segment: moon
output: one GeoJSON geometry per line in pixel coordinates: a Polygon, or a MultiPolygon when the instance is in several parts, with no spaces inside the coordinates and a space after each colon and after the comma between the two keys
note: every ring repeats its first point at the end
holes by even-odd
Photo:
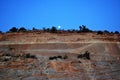
{"type": "Polygon", "coordinates": [[[58,29],[62,28],[60,27],[62,26],[58,26],[58,29]]]}

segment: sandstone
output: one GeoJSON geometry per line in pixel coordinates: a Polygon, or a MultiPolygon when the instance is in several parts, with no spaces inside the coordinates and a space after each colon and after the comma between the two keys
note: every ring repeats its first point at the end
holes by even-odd
{"type": "MultiPolygon", "coordinates": [[[[59,34],[43,33],[39,34],[33,33],[35,34],[29,33],[30,34],[21,33],[11,34],[13,33],[9,34],[5,34],[5,35],[1,37],[0,48],[0,80],[120,80],[119,73],[120,75],[120,45],[119,41],[110,41],[108,40],[110,36],[109,35],[107,40],[105,37],[106,35],[104,36],[96,35],[91,33],[77,34],[59,34]],[[90,59],[82,58],[78,58],[79,53],[80,54],[84,54],[87,50],[90,54],[90,59]],[[31,55],[35,55],[37,57],[35,58],[31,57],[27,57],[23,56],[27,53],[31,55]],[[9,54],[12,56],[5,56],[2,54],[9,54]],[[56,58],[50,60],[50,56],[51,57],[56,58]],[[68,58],[64,59],[65,54],[68,58]],[[60,56],[57,59],[56,56],[60,56]],[[2,59],[8,59],[7,61],[2,59]],[[101,39],[105,39],[104,41],[101,39]],[[13,49],[15,50],[10,50],[13,49]]],[[[115,38],[117,39],[120,37],[116,36],[115,38]]],[[[114,38],[113,36],[110,37],[114,38]]]]}

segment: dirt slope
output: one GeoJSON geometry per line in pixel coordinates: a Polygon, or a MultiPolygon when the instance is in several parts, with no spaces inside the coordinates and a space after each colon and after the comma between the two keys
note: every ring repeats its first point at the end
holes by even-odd
{"type": "Polygon", "coordinates": [[[120,45],[119,41],[110,41],[102,40],[103,36],[101,36],[94,34],[90,33],[90,34],[74,34],[72,37],[71,34],[51,34],[47,33],[37,34],[30,34],[32,33],[26,34],[21,33],[17,34],[6,34],[1,38],[0,45],[0,80],[120,80],[119,73],[120,75],[120,45]],[[78,58],[78,55],[83,54],[87,51],[90,53],[90,59],[88,59],[84,57],[82,58],[78,58]],[[26,53],[30,53],[32,55],[36,55],[37,59],[33,57],[25,56],[26,53]],[[88,36],[89,35],[89,37],[85,37],[88,36]]]}

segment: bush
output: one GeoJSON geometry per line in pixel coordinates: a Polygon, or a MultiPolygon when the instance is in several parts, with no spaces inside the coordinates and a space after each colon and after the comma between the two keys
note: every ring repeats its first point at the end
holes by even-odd
{"type": "Polygon", "coordinates": [[[97,31],[98,36],[99,34],[102,35],[104,33],[101,31],[97,31]]]}
{"type": "Polygon", "coordinates": [[[90,54],[87,50],[83,55],[84,58],[85,56],[85,58],[90,60],[90,54]]]}
{"type": "Polygon", "coordinates": [[[22,27],[17,31],[22,32],[26,32],[27,30],[23,27],[22,27]]]}
{"type": "Polygon", "coordinates": [[[4,62],[5,60],[5,62],[11,60],[12,55],[8,53],[4,54],[6,53],[4,53],[0,55],[0,61],[4,62]]]}
{"type": "Polygon", "coordinates": [[[28,52],[26,55],[25,53],[25,58],[30,58],[30,54],[28,52]]]}
{"type": "Polygon", "coordinates": [[[60,56],[57,56],[49,57],[49,60],[55,60],[53,59],[57,60],[58,58],[61,59],[67,59],[69,57],[67,55],[63,55],[65,56],[63,57],[59,55],[60,56]]]}
{"type": "Polygon", "coordinates": [[[0,34],[3,34],[2,30],[1,32],[0,30],[0,34]]]}
{"type": "Polygon", "coordinates": [[[56,33],[57,32],[57,28],[53,26],[51,29],[51,33],[56,33]]]}
{"type": "Polygon", "coordinates": [[[65,54],[63,58],[63,59],[67,59],[69,57],[65,54]]]}
{"type": "Polygon", "coordinates": [[[56,55],[55,57],[54,55],[53,59],[57,59],[56,55]]]}
{"type": "Polygon", "coordinates": [[[53,60],[54,58],[53,57],[49,57],[49,60],[53,60]]]}
{"type": "Polygon", "coordinates": [[[18,32],[18,29],[16,27],[12,27],[9,31],[10,32],[18,32]]]}
{"type": "Polygon", "coordinates": [[[62,59],[62,56],[57,56],[57,58],[62,59]]]}
{"type": "Polygon", "coordinates": [[[36,59],[38,58],[34,55],[30,55],[32,54],[28,53],[23,56],[26,58],[31,58],[36,59]]]}
{"type": "Polygon", "coordinates": [[[56,59],[57,61],[57,57],[55,56],[51,57],[49,57],[49,60],[53,60],[56,59]]]}
{"type": "Polygon", "coordinates": [[[38,58],[34,55],[30,55],[32,56],[30,58],[36,59],[38,58]]]}
{"type": "Polygon", "coordinates": [[[89,29],[84,25],[80,26],[79,25],[80,31],[81,32],[91,32],[93,31],[89,29]]]}
{"type": "Polygon", "coordinates": [[[37,30],[34,26],[32,29],[33,31],[37,31],[38,29],[37,30]]]}
{"type": "Polygon", "coordinates": [[[9,61],[9,59],[5,58],[2,60],[6,62],[7,61],[9,61]]]}
{"type": "Polygon", "coordinates": [[[90,52],[86,51],[84,54],[80,54],[76,57],[79,58],[84,58],[90,60],[90,52]]]}
{"type": "Polygon", "coordinates": [[[11,54],[7,53],[5,54],[3,55],[5,56],[13,56],[11,54]]]}
{"type": "Polygon", "coordinates": [[[78,58],[82,58],[83,56],[84,55],[80,54],[76,57],[78,58]]]}
{"type": "Polygon", "coordinates": [[[104,29],[104,33],[111,33],[109,31],[105,30],[104,29]]]}
{"type": "Polygon", "coordinates": [[[114,34],[119,34],[119,32],[117,31],[115,31],[114,34]]]}

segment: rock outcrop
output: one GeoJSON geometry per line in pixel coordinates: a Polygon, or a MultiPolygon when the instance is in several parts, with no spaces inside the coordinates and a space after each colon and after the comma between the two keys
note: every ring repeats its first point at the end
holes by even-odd
{"type": "MultiPolygon", "coordinates": [[[[87,33],[85,34],[76,34],[72,36],[71,35],[55,34],[44,33],[40,34],[32,34],[14,33],[15,34],[10,33],[3,36],[2,36],[0,44],[0,80],[120,80],[120,75],[119,77],[120,71],[120,45],[119,40],[110,42],[111,41],[101,40],[106,37],[104,36],[100,37],[100,35],[96,35],[92,34],[88,35],[87,33]],[[87,50],[89,53],[89,57],[85,58],[87,57],[84,55],[87,50]],[[88,36],[90,37],[85,37],[88,36]]],[[[115,39],[119,39],[119,35],[115,35],[115,39]]]]}

